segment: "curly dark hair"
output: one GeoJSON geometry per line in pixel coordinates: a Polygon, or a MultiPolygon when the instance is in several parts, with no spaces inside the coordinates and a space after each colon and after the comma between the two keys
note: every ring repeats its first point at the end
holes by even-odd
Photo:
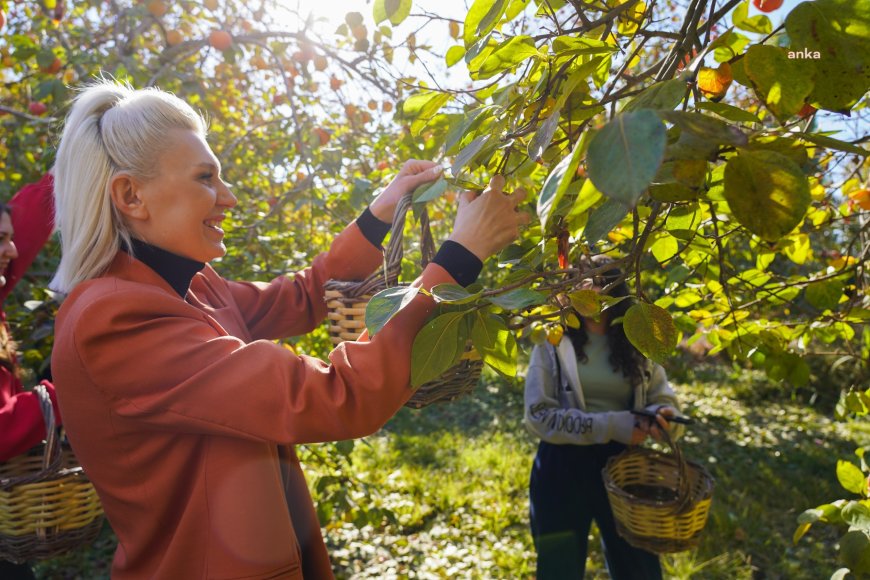
{"type": "MultiPolygon", "coordinates": [[[[646,369],[646,359],[631,343],[626,336],[621,322],[613,325],[608,323],[606,333],[610,353],[609,360],[614,371],[622,371],[623,375],[629,379],[631,386],[635,387],[642,383],[646,369]]],[[[624,280],[623,272],[618,268],[613,268],[594,278],[597,287],[604,287],[618,281],[607,293],[611,297],[627,297],[605,310],[605,320],[610,321],[622,318],[633,303],[629,289],[624,280]]],[[[580,329],[569,328],[565,331],[572,343],[579,361],[583,363],[588,361],[584,346],[588,341],[588,335],[582,323],[580,329]]],[[[582,259],[583,265],[588,268],[597,268],[613,262],[612,258],[602,255],[582,259]]]]}

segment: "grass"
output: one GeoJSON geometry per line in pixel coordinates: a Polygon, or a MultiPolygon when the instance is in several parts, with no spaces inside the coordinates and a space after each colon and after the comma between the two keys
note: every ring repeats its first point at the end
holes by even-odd
{"type": "MultiPolygon", "coordinates": [[[[309,465],[308,473],[314,488],[320,476],[341,476],[357,483],[342,489],[345,505],[381,509],[395,514],[395,519],[359,520],[359,510],[348,510],[348,521],[332,521],[324,530],[338,578],[533,578],[536,559],[528,530],[528,477],[537,442],[522,428],[522,389],[489,376],[470,399],[417,411],[403,409],[381,433],[355,445],[348,461],[332,467],[309,465]]],[[[749,372],[733,374],[729,367],[696,366],[677,387],[686,412],[697,419],[681,442],[685,455],[705,465],[717,481],[713,504],[703,540],[696,551],[663,557],[667,577],[678,579],[827,579],[835,569],[835,529],[816,527],[795,546],[792,541],[797,515],[807,508],[847,495],[835,481],[836,460],[850,456],[860,440],[866,441],[870,432],[867,422],[851,424],[831,422],[829,409],[821,410],[770,387],[749,372]]],[[[94,548],[40,564],[36,570],[40,578],[106,578],[114,538],[107,529],[94,548]]],[[[606,578],[597,538],[593,539],[587,578],[606,578]]]]}

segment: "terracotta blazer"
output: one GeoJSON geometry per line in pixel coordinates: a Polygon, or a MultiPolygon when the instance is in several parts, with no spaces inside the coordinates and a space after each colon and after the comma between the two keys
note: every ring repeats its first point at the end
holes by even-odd
{"type": "MultiPolygon", "coordinates": [[[[317,257],[311,267],[291,277],[281,277],[268,284],[228,282],[208,266],[194,277],[184,300],[154,270],[120,252],[104,276],[81,284],[69,294],[57,317],[53,366],[60,405],[73,449],[97,489],[119,542],[112,567],[112,578],[307,578],[332,578],[332,572],[310,495],[291,445],[361,437],[377,431],[410,397],[409,365],[412,342],[434,304],[430,298],[419,295],[370,341],[344,343],[330,353],[328,362],[296,354],[271,339],[307,333],[326,317],[322,285],[328,278],[357,279],[370,273],[381,262],[381,254],[352,223],[333,243],[330,251],[317,257]]],[[[430,263],[416,283],[426,288],[454,280],[442,267],[430,263]]]]}

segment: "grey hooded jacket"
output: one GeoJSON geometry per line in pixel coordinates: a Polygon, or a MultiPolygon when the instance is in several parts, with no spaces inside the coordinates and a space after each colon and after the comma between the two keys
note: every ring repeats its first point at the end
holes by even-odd
{"type": "MultiPolygon", "coordinates": [[[[577,358],[572,342],[568,337],[563,337],[557,349],[548,343],[535,346],[532,352],[526,378],[524,423],[533,435],[549,443],[587,445],[616,441],[628,444],[631,440],[635,417],[629,410],[587,413],[578,371],[577,358]],[[560,367],[561,384],[556,384],[557,371],[556,356],[560,367]]],[[[654,410],[663,405],[668,405],[678,409],[676,397],[668,382],[663,367],[650,362],[644,374],[645,380],[634,389],[633,406],[634,410],[647,409],[654,410]]]]}

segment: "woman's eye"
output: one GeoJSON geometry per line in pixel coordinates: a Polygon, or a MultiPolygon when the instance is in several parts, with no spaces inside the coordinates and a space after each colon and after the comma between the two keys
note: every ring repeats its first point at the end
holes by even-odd
{"type": "Polygon", "coordinates": [[[212,179],[213,175],[214,174],[209,173],[208,174],[204,174],[200,176],[200,179],[203,180],[209,181],[212,179]]]}

